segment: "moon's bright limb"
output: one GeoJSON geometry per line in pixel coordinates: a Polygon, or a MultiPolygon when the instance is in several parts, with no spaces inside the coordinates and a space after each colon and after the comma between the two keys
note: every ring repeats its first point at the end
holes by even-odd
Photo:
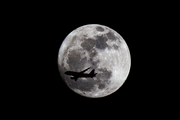
{"type": "Polygon", "coordinates": [[[95,98],[102,97],[106,96],[114,92],[122,86],[126,79],[129,73],[130,69],[131,62],[130,53],[127,45],[123,38],[117,32],[106,26],[97,24],[88,24],[90,25],[85,25],[78,28],[74,30],[66,37],[61,46],[59,50],[58,59],[58,65],[60,73],[67,86],[75,92],[83,96],[95,98]],[[74,71],[79,72],[89,67],[93,68],[97,74],[95,78],[80,78],[76,81],[72,80],[69,76],[65,75],[64,72],[69,71],[74,71]]]}

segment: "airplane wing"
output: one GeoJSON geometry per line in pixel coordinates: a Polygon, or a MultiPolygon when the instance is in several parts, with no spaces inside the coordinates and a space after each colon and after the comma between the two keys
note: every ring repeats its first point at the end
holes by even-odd
{"type": "Polygon", "coordinates": [[[71,77],[72,80],[73,78],[76,82],[78,78],[77,76],[73,76],[74,77],[71,77]]]}
{"type": "Polygon", "coordinates": [[[80,72],[81,73],[83,73],[89,69],[90,69],[90,67],[80,72]]]}

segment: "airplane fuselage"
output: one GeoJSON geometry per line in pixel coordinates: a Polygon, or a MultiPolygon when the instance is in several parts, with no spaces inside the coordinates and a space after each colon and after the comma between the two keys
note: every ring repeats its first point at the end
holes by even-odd
{"type": "Polygon", "coordinates": [[[66,71],[65,74],[71,76],[71,79],[74,79],[75,81],[79,78],[84,77],[91,77],[91,78],[95,77],[97,73],[94,73],[95,70],[92,70],[89,74],[85,73],[83,73],[89,69],[89,68],[86,69],[80,72],[66,71]]]}
{"type": "Polygon", "coordinates": [[[69,71],[64,74],[74,76],[83,77],[91,77],[93,75],[82,73],[77,73],[69,71]]]}

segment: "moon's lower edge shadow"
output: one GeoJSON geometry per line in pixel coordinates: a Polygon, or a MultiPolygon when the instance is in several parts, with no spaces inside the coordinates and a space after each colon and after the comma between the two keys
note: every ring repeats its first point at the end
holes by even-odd
{"type": "Polygon", "coordinates": [[[103,25],[93,24],[88,24],[90,25],[85,25],[78,28],[71,32],[65,39],[61,45],[58,55],[58,66],[61,77],[69,88],[76,93],[82,96],[90,98],[99,98],[107,96],[113,93],[119,89],[123,84],[127,78],[130,70],[131,62],[130,54],[129,49],[125,41],[120,34],[108,27],[103,25]],[[69,75],[63,74],[67,71],[71,71],[80,72],[88,67],[92,67],[84,73],[89,74],[93,68],[96,73],[96,77],[90,78],[92,77],[84,77],[78,78],[76,81],[70,78],[74,77],[69,75]]]}

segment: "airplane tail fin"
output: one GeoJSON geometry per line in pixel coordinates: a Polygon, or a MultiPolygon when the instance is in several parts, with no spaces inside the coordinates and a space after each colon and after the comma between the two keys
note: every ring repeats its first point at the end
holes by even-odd
{"type": "Polygon", "coordinates": [[[91,76],[94,77],[95,77],[97,73],[93,73],[96,71],[94,70],[93,69],[90,73],[91,76]]]}

